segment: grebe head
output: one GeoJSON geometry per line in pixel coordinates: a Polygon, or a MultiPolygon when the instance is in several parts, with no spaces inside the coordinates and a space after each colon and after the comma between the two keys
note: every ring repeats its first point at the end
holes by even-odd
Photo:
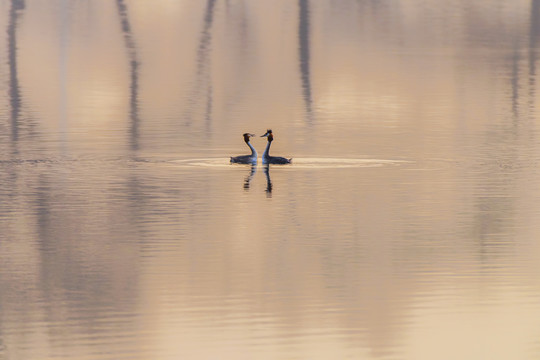
{"type": "Polygon", "coordinates": [[[268,129],[266,133],[263,135],[260,136],[263,137],[268,137],[268,140],[269,142],[273,141],[273,137],[272,130],[270,129],[268,129]]]}
{"type": "Polygon", "coordinates": [[[249,133],[245,133],[243,134],[244,140],[245,142],[249,142],[250,141],[250,137],[254,137],[256,135],[249,133]]]}

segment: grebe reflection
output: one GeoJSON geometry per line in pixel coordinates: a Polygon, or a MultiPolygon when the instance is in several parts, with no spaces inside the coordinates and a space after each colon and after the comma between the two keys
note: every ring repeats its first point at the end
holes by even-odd
{"type": "Polygon", "coordinates": [[[266,133],[260,136],[262,137],[266,137],[268,138],[268,142],[264,152],[262,156],[262,163],[265,164],[290,164],[292,159],[293,158],[289,159],[282,157],[270,156],[269,153],[270,147],[273,140],[273,134],[271,129],[268,129],[266,133]]]}
{"type": "Polygon", "coordinates": [[[256,173],[257,165],[252,163],[249,175],[245,177],[243,186],[244,190],[249,190],[251,185],[251,182],[255,173],[256,173]]]}
{"type": "Polygon", "coordinates": [[[248,133],[244,133],[243,136],[244,140],[247,145],[251,150],[251,154],[249,155],[243,155],[229,158],[231,163],[248,164],[257,164],[257,156],[258,156],[257,152],[254,147],[250,144],[250,137],[254,137],[256,135],[248,133]]]}
{"type": "Polygon", "coordinates": [[[267,185],[265,192],[266,192],[268,198],[272,196],[272,190],[273,186],[271,181],[270,174],[269,165],[267,164],[264,168],[264,172],[266,177],[267,185]]]}
{"type": "MultiPolygon", "coordinates": [[[[244,177],[243,187],[245,191],[249,191],[251,187],[251,183],[255,174],[257,170],[257,164],[252,164],[250,167],[250,171],[248,175],[244,177]]],[[[267,197],[272,197],[272,191],[273,187],[272,182],[270,176],[270,172],[269,165],[265,165],[263,169],[264,169],[264,173],[266,178],[266,188],[265,190],[267,197]]]]}

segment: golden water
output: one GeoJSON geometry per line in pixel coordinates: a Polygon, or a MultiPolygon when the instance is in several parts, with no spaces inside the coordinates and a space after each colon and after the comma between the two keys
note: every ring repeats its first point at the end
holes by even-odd
{"type": "MultiPolygon", "coordinates": [[[[537,86],[540,50],[540,1],[391,1],[271,0],[144,1],[0,0],[0,133],[0,359],[539,359],[540,351],[540,141],[537,86]],[[261,135],[270,127],[276,135],[271,154],[294,158],[291,166],[229,165],[229,157],[250,152],[241,139],[244,132],[261,135]]],[[[256,136],[252,142],[261,155],[267,140],[256,136]]]]}

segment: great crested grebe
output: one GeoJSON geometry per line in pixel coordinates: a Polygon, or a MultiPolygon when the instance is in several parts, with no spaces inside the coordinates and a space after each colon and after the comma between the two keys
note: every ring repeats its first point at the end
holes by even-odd
{"type": "Polygon", "coordinates": [[[272,131],[271,129],[268,129],[266,133],[260,136],[262,137],[266,137],[268,138],[268,142],[264,152],[262,156],[262,160],[263,164],[290,164],[292,159],[293,158],[289,159],[283,157],[279,157],[271,156],[269,154],[270,147],[273,140],[273,136],[272,131]]]}
{"type": "Polygon", "coordinates": [[[257,156],[258,156],[257,152],[254,147],[250,144],[250,137],[254,137],[256,135],[248,133],[244,133],[243,135],[245,143],[246,143],[251,150],[251,155],[243,155],[229,158],[231,163],[250,164],[256,164],[257,162],[257,156]]]}

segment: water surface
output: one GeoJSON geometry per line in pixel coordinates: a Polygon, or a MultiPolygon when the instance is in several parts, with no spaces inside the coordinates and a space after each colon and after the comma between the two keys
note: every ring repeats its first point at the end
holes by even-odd
{"type": "MultiPolygon", "coordinates": [[[[540,48],[540,1],[446,1],[248,1],[142,1],[0,0],[0,146],[0,359],[536,359],[540,357],[540,155],[537,85],[540,48]],[[241,136],[245,131],[261,135],[270,127],[275,135],[272,154],[294,158],[291,166],[229,165],[228,157],[250,153],[241,136]]],[[[262,155],[267,139],[256,137],[251,141],[262,155]]]]}

